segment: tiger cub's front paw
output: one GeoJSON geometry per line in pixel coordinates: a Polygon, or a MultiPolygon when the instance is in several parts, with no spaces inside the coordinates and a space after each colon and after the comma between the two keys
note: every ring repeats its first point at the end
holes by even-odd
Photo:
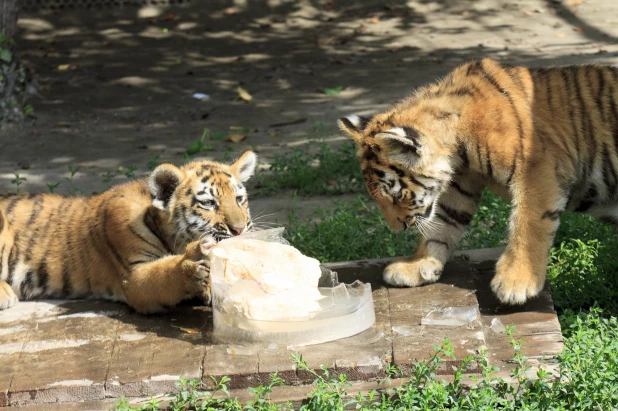
{"type": "Polygon", "coordinates": [[[188,287],[188,293],[197,296],[202,296],[207,306],[210,302],[210,261],[208,257],[208,251],[216,244],[213,242],[207,242],[195,241],[187,245],[185,255],[185,259],[183,262],[184,270],[187,275],[188,287]]]}
{"type": "Polygon", "coordinates": [[[14,306],[18,302],[18,298],[11,287],[8,283],[4,281],[0,281],[0,310],[8,309],[14,306]]]}
{"type": "Polygon", "coordinates": [[[440,278],[444,265],[437,259],[430,257],[425,257],[418,259],[410,258],[393,262],[385,270],[383,276],[385,282],[390,285],[400,287],[414,287],[424,284],[436,282],[440,278]]]}
{"type": "Polygon", "coordinates": [[[546,266],[537,267],[536,271],[518,262],[516,259],[503,255],[499,260],[496,266],[496,273],[491,282],[491,288],[495,294],[502,303],[514,305],[523,304],[531,298],[537,296],[543,288],[545,280],[546,266]]]}

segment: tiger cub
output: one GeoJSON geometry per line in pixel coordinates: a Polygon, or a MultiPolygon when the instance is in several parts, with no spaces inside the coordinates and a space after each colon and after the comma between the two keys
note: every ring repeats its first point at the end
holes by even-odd
{"type": "Polygon", "coordinates": [[[0,201],[0,309],[10,308],[20,299],[89,297],[123,301],[140,313],[155,313],[175,305],[184,299],[202,296],[209,303],[209,263],[204,252],[216,242],[252,229],[246,189],[243,185],[253,174],[257,161],[255,153],[246,152],[234,163],[229,165],[208,161],[192,162],[179,168],[170,164],[159,165],[148,178],[117,186],[95,197],[64,197],[52,194],[4,197],[0,201]]]}
{"type": "Polygon", "coordinates": [[[493,291],[503,303],[520,304],[539,293],[544,284],[549,251],[562,213],[567,210],[589,213],[618,226],[618,68],[592,65],[534,69],[516,66],[506,66],[489,58],[458,66],[442,80],[424,87],[384,112],[370,117],[352,115],[339,120],[338,124],[356,143],[366,185],[370,194],[376,199],[389,226],[397,232],[416,225],[424,235],[414,256],[393,263],[384,270],[384,281],[394,286],[416,286],[437,281],[477,209],[482,192],[487,187],[512,203],[508,244],[496,267],[496,273],[491,283],[493,291]]]}

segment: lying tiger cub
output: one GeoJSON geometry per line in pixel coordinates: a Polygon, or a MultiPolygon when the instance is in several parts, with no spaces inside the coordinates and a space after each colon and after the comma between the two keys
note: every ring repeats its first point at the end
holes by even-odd
{"type": "Polygon", "coordinates": [[[125,302],[140,313],[155,313],[175,305],[185,299],[201,296],[209,303],[209,263],[203,251],[222,239],[240,234],[252,228],[246,189],[243,185],[254,173],[258,157],[253,152],[246,152],[234,163],[229,165],[208,161],[192,162],[179,168],[169,164],[159,165],[147,179],[139,180],[115,187],[95,197],[64,197],[52,194],[6,196],[0,200],[0,310],[13,306],[19,299],[52,298],[101,298],[125,302]]]}

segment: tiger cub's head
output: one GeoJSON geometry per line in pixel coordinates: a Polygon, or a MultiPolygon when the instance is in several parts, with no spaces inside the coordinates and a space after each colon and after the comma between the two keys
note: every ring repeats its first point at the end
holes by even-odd
{"type": "Polygon", "coordinates": [[[437,198],[448,186],[454,171],[453,154],[457,149],[453,126],[458,117],[444,112],[444,117],[439,119],[423,110],[408,107],[404,108],[397,106],[387,112],[370,117],[352,115],[338,120],[339,127],[355,141],[365,183],[371,196],[376,199],[389,226],[396,232],[403,231],[414,225],[419,224],[432,215],[437,198]]]}
{"type": "Polygon", "coordinates": [[[253,175],[257,164],[257,156],[251,151],[244,153],[237,161],[230,165],[209,161],[200,161],[192,162],[180,167],[169,164],[159,165],[150,175],[148,183],[153,199],[152,205],[159,210],[172,237],[171,245],[175,252],[181,252],[187,243],[198,240],[219,242],[224,239],[244,233],[253,227],[248,204],[247,190],[243,184],[253,175]]]}

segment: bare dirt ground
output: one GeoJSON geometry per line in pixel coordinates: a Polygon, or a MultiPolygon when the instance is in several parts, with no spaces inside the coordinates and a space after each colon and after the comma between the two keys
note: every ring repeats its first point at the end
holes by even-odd
{"type": "MultiPolygon", "coordinates": [[[[433,80],[469,59],[490,56],[509,63],[535,66],[580,63],[618,63],[618,3],[611,0],[518,0],[314,1],[255,0],[247,1],[194,1],[190,3],[164,7],[24,11],[19,22],[21,54],[36,71],[42,89],[32,102],[37,118],[22,127],[0,129],[0,191],[16,191],[14,171],[26,179],[20,190],[34,192],[47,191],[47,184],[61,182],[56,192],[68,193],[68,166],[80,167],[73,184],[88,195],[128,179],[122,173],[107,183],[103,175],[115,172],[119,166],[135,166],[135,176],[147,175],[149,159],[158,154],[158,162],[183,163],[183,151],[207,129],[223,132],[233,127],[248,127],[247,139],[237,144],[223,140],[212,142],[214,151],[203,153],[214,159],[233,157],[252,147],[258,151],[264,165],[276,154],[316,136],[315,122],[323,122],[327,141],[335,143],[343,139],[335,130],[335,119],[348,113],[372,113],[409,94],[415,87],[433,80]],[[249,102],[237,98],[239,84],[253,97],[249,102]],[[339,95],[325,95],[326,88],[345,87],[339,95]],[[211,96],[202,102],[190,96],[197,91],[211,96]],[[283,126],[275,124],[298,120],[297,124],[283,126]]],[[[270,210],[282,222],[293,203],[287,192],[271,199],[253,199],[253,210],[270,210]]],[[[329,199],[318,198],[294,202],[301,217],[329,199]]]]}

